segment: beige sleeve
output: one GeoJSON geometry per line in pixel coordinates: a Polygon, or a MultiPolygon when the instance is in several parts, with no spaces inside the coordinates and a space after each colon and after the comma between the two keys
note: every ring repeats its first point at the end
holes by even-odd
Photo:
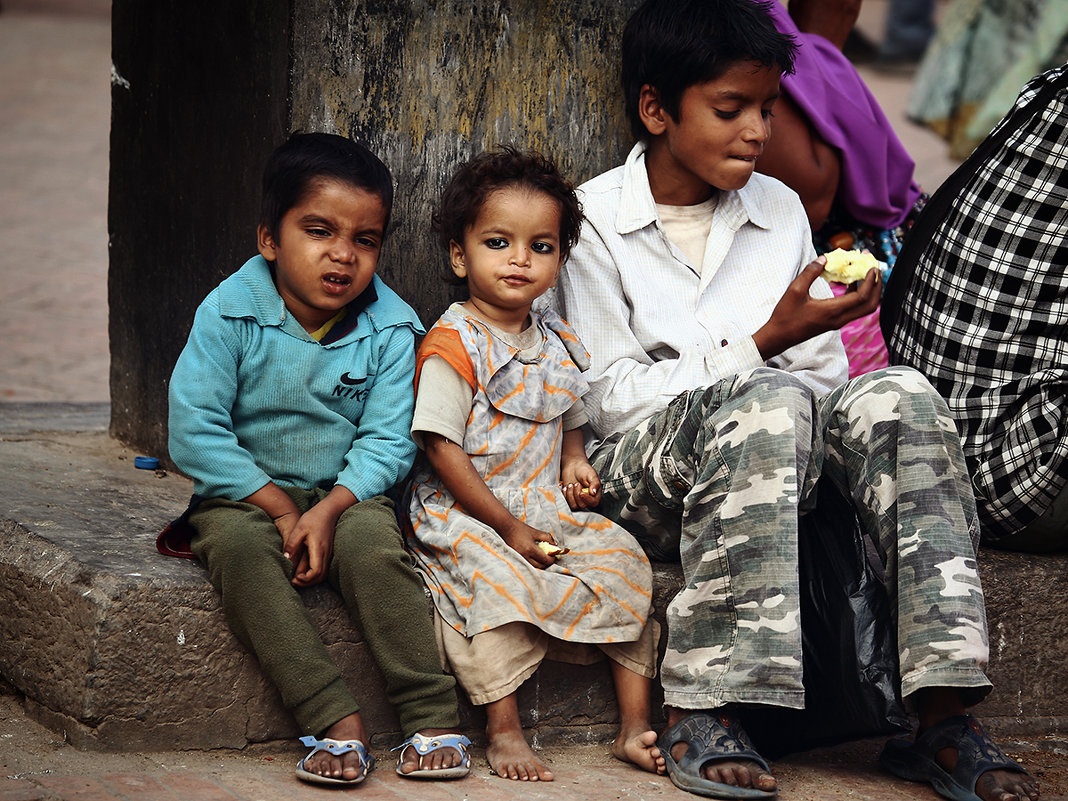
{"type": "Polygon", "coordinates": [[[473,405],[473,392],[465,380],[440,356],[430,355],[423,364],[417,388],[414,414],[411,432],[417,446],[423,447],[423,432],[437,433],[462,447],[467,422],[473,405]]]}
{"type": "Polygon", "coordinates": [[[580,397],[564,414],[562,423],[563,427],[562,431],[567,431],[579,428],[588,422],[583,401],[580,397]]]}

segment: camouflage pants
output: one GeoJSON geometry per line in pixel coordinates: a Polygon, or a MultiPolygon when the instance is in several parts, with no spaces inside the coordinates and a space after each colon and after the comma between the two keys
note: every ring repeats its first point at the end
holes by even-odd
{"type": "Polygon", "coordinates": [[[930,685],[970,688],[971,700],[978,700],[990,686],[982,670],[988,655],[984,604],[975,557],[978,535],[975,505],[957,434],[944,402],[917,371],[895,367],[858,377],[821,399],[789,373],[763,368],[679,396],[668,407],[616,441],[602,445],[591,459],[603,482],[602,512],[630,530],[654,560],[681,562],[686,583],[667,610],[668,644],[661,672],[666,704],[682,708],[716,708],[728,703],[756,703],[800,708],[803,704],[797,548],[798,514],[814,514],[815,481],[831,480],[853,501],[861,521],[883,558],[892,608],[896,614],[903,696],[930,685]]]}

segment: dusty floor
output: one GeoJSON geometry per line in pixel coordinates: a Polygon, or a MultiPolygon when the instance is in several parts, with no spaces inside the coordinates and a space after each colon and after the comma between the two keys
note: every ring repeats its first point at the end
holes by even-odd
{"type": "MultiPolygon", "coordinates": [[[[293,779],[293,768],[304,751],[295,743],[260,745],[240,752],[222,751],[95,753],[78,751],[64,742],[61,736],[28,719],[15,695],[0,695],[0,798],[33,801],[48,799],[92,799],[138,797],[142,794],[88,792],[88,787],[146,786],[186,786],[184,801],[212,798],[226,799],[321,798],[321,790],[306,787],[293,779]]],[[[882,801],[938,798],[928,787],[899,781],[881,771],[876,763],[881,740],[871,740],[794,755],[773,763],[784,801],[827,801],[840,798],[882,801]]],[[[539,752],[558,774],[555,782],[538,786],[522,785],[523,799],[606,799],[629,801],[640,799],[691,799],[695,797],[677,790],[667,780],[644,774],[612,759],[606,745],[553,745],[539,752]]],[[[392,774],[392,757],[384,751],[376,752],[380,764],[364,787],[363,798],[486,799],[511,797],[514,786],[489,775],[482,750],[475,748],[472,778],[462,783],[414,786],[392,774]]],[[[1044,801],[1068,800],[1068,740],[1047,738],[1038,740],[1004,743],[1005,750],[1040,780],[1044,801]]]]}

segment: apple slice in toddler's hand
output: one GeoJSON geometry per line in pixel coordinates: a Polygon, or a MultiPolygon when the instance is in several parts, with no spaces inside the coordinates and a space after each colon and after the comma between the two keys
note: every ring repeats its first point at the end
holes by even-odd
{"type": "Polygon", "coordinates": [[[570,552],[569,548],[559,546],[553,543],[545,541],[538,541],[537,544],[540,549],[548,556],[558,556],[566,554],[570,552]]]}

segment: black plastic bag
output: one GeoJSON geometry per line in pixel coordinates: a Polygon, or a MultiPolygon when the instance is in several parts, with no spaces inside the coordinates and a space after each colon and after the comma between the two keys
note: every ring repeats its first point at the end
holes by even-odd
{"type": "Polygon", "coordinates": [[[909,730],[910,724],[901,700],[896,640],[886,589],[869,560],[864,538],[850,502],[827,480],[818,483],[818,515],[802,516],[799,527],[799,564],[805,710],[793,710],[773,707],[745,708],[740,711],[746,728],[760,752],[767,757],[860,738],[892,734],[909,730]]]}

